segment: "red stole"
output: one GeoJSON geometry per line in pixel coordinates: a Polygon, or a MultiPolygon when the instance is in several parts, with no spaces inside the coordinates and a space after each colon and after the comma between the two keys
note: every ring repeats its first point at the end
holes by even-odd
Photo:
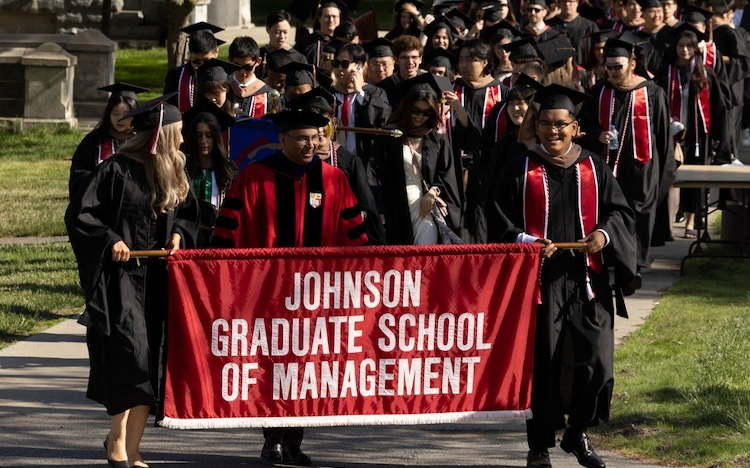
{"type": "Polygon", "coordinates": [[[716,48],[715,43],[711,42],[712,43],[706,43],[704,49],[703,54],[703,64],[708,68],[715,70],[716,66],[716,48]]]}
{"type": "MultiPolygon", "coordinates": [[[[549,184],[547,172],[545,166],[534,159],[526,157],[523,206],[524,220],[524,231],[532,235],[543,238],[548,238],[549,207],[549,184]]],[[[599,214],[598,197],[599,183],[592,158],[590,156],[575,165],[576,172],[578,207],[578,221],[583,237],[594,231],[598,223],[599,214]]],[[[597,273],[601,271],[603,260],[601,252],[590,255],[585,255],[586,273],[586,285],[588,298],[592,300],[595,296],[588,270],[592,270],[597,273]]]]}
{"type": "MultiPolygon", "coordinates": [[[[499,85],[485,87],[485,91],[483,111],[481,123],[482,130],[486,125],[487,120],[492,109],[500,100],[500,89],[499,85]]],[[[464,108],[466,108],[464,86],[457,83],[454,86],[454,92],[457,94],[459,101],[464,108]]]]}
{"type": "Polygon", "coordinates": [[[115,142],[113,138],[108,138],[99,145],[98,144],[97,165],[98,165],[112,155],[115,151],[115,142]]]}
{"type": "MultiPolygon", "coordinates": [[[[629,91],[629,103],[630,111],[626,116],[625,123],[622,128],[618,128],[620,143],[616,156],[615,164],[613,170],[614,175],[617,176],[620,156],[627,134],[628,122],[632,119],[632,130],[631,135],[633,147],[633,158],[644,164],[648,163],[652,158],[651,129],[651,120],[647,88],[643,86],[629,91]]],[[[614,96],[615,90],[610,86],[604,85],[600,93],[599,100],[599,122],[603,130],[608,131],[612,124],[612,118],[614,111],[614,96]]],[[[605,145],[602,153],[609,164],[609,150],[605,145]]]]}
{"type": "Polygon", "coordinates": [[[503,103],[501,107],[498,115],[495,122],[495,141],[496,141],[505,135],[507,131],[507,122],[508,118],[506,110],[507,110],[507,103],[503,103]]]}
{"type": "Polygon", "coordinates": [[[265,115],[268,111],[267,104],[268,104],[267,93],[263,93],[252,96],[251,105],[249,106],[250,116],[252,118],[260,118],[265,115]]]}
{"type": "Polygon", "coordinates": [[[194,79],[193,74],[188,71],[189,66],[183,66],[179,76],[178,89],[178,107],[180,112],[183,113],[192,108],[194,101],[194,79]]]}
{"type": "MultiPolygon", "coordinates": [[[[671,65],[668,70],[668,92],[670,115],[674,121],[682,121],[682,87],[680,81],[679,69],[675,66],[671,65]]],[[[702,89],[697,97],[694,101],[694,105],[696,116],[696,123],[700,122],[702,126],[701,130],[708,135],[710,130],[711,114],[710,110],[708,86],[702,89]]],[[[697,138],[698,132],[695,133],[697,138]]]]}

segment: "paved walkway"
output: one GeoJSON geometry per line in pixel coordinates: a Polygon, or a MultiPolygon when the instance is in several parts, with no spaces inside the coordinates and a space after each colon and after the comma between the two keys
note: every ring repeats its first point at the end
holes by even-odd
{"type": "MultiPolygon", "coordinates": [[[[29,466],[56,466],[87,467],[104,465],[105,453],[101,444],[109,428],[109,420],[103,408],[85,398],[88,366],[84,329],[73,320],[68,320],[44,332],[0,351],[0,444],[0,465],[16,467],[29,466]]],[[[303,447],[319,467],[371,467],[384,468],[402,466],[441,467],[524,467],[526,454],[525,427],[522,421],[440,425],[316,428],[308,429],[303,447]]],[[[263,438],[259,430],[221,430],[181,431],[148,427],[144,439],[143,454],[153,467],[214,467],[231,468],[265,466],[258,457],[263,438]]],[[[679,263],[688,246],[688,240],[679,239],[655,250],[653,269],[644,275],[644,288],[627,299],[631,320],[616,319],[615,330],[618,342],[622,342],[647,316],[667,288],[675,282],[679,274],[679,263]]],[[[609,468],[659,468],[604,451],[599,451],[609,468]]],[[[556,448],[550,452],[554,468],[574,468],[579,466],[574,457],[556,448]]]]}

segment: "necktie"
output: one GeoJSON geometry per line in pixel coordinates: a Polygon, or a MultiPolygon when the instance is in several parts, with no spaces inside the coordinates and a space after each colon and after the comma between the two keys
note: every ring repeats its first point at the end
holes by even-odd
{"type": "MultiPolygon", "coordinates": [[[[347,94],[348,95],[344,95],[340,116],[341,120],[341,126],[346,127],[351,126],[349,125],[350,111],[350,101],[351,97],[347,94]]],[[[347,132],[340,132],[339,143],[346,149],[347,132]]]]}

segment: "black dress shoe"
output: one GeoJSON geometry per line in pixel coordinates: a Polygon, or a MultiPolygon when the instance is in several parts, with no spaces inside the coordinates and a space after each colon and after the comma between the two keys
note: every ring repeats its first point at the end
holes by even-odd
{"type": "Polygon", "coordinates": [[[541,451],[529,450],[527,457],[527,468],[552,468],[549,456],[549,452],[547,450],[541,451]]]}
{"type": "MultiPolygon", "coordinates": [[[[130,466],[127,460],[120,461],[116,461],[108,458],[107,461],[108,466],[112,468],[130,468],[130,466]]],[[[103,445],[106,453],[107,451],[108,453],[108,435],[104,440],[103,445]]]]}
{"type": "Polygon", "coordinates": [[[273,438],[266,438],[264,445],[261,452],[261,459],[267,462],[272,463],[279,463],[279,464],[283,462],[281,445],[277,439],[273,438]]]}
{"type": "Polygon", "coordinates": [[[564,434],[560,444],[560,448],[567,453],[573,453],[576,457],[580,465],[589,468],[605,468],[606,466],[602,459],[596,454],[589,438],[585,432],[568,429],[564,434]]]}
{"type": "Polygon", "coordinates": [[[289,465],[304,466],[309,466],[312,462],[311,458],[302,452],[299,445],[283,445],[282,447],[283,463],[289,465]]]}

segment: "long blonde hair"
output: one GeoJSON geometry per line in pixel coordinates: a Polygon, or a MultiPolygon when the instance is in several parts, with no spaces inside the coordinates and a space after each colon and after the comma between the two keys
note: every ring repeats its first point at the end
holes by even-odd
{"type": "Polygon", "coordinates": [[[119,151],[134,159],[141,162],[144,166],[150,190],[150,206],[154,218],[158,214],[167,212],[186,200],[190,187],[185,170],[186,156],[179,150],[180,138],[180,132],[177,125],[171,124],[161,127],[155,155],[149,154],[153,131],[140,132],[130,139],[121,147],[119,151]]]}

